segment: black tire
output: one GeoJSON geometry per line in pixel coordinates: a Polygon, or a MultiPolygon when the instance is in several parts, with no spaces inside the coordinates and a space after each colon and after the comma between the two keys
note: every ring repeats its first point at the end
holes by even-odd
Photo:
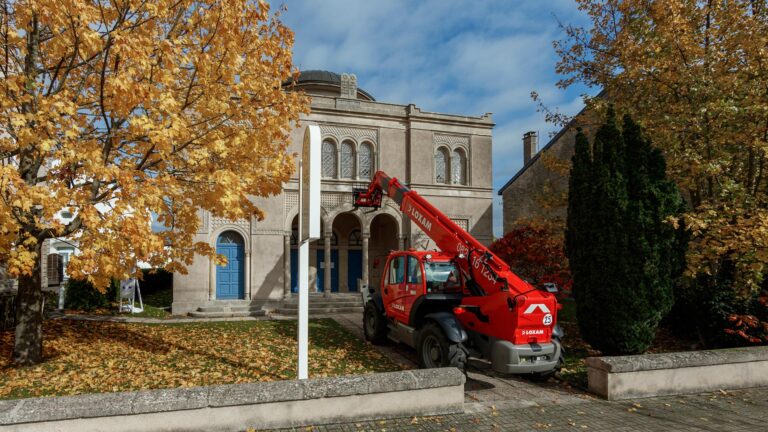
{"type": "Polygon", "coordinates": [[[467,357],[467,351],[463,344],[453,342],[447,339],[441,328],[436,324],[432,322],[428,322],[419,332],[419,337],[417,348],[419,363],[422,368],[455,367],[464,372],[466,371],[467,357]]]}
{"type": "Polygon", "coordinates": [[[387,325],[386,318],[376,306],[373,302],[368,302],[364,309],[363,324],[365,339],[373,344],[378,345],[385,342],[388,329],[387,325]]]}

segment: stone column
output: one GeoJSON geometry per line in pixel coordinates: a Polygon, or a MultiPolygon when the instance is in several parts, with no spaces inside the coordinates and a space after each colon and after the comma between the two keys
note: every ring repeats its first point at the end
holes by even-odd
{"type": "Polygon", "coordinates": [[[244,283],[246,284],[246,291],[245,296],[246,294],[246,300],[251,301],[252,299],[252,292],[251,269],[252,264],[251,259],[251,252],[249,249],[245,254],[245,260],[246,264],[245,271],[245,279],[244,283]]]}
{"type": "Polygon", "coordinates": [[[331,290],[331,274],[332,270],[331,253],[331,237],[332,233],[326,232],[324,235],[324,279],[323,283],[324,289],[324,296],[326,297],[330,296],[331,290]]]}
{"type": "Polygon", "coordinates": [[[291,277],[291,246],[290,242],[291,238],[290,234],[286,234],[288,235],[284,235],[284,287],[283,298],[288,299],[291,295],[291,286],[292,282],[291,277]]]}
{"type": "Polygon", "coordinates": [[[216,269],[216,265],[213,259],[209,259],[209,287],[208,300],[210,301],[215,300],[215,289],[216,281],[215,277],[216,269]]]}
{"type": "Polygon", "coordinates": [[[363,233],[362,236],[362,285],[367,286],[369,282],[369,241],[370,233],[363,233]]]}
{"type": "Polygon", "coordinates": [[[398,250],[405,250],[405,242],[406,236],[400,235],[398,237],[398,250]]]}

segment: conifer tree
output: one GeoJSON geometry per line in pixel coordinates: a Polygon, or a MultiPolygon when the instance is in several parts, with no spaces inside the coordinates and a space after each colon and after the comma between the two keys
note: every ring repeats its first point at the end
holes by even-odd
{"type": "Polygon", "coordinates": [[[624,117],[623,131],[619,130],[615,113],[610,108],[604,125],[597,131],[592,150],[582,132],[578,134],[571,172],[566,242],[573,278],[573,291],[577,307],[577,316],[582,336],[595,348],[607,354],[625,354],[642,352],[651,344],[660,321],[671,308],[674,264],[675,231],[665,220],[680,208],[680,196],[674,184],[666,178],[664,159],[659,151],[653,148],[650,141],[642,136],[640,128],[629,116],[624,117]]]}

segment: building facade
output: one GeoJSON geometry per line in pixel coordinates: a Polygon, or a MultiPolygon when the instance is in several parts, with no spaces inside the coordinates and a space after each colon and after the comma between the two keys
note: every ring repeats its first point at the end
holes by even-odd
{"type": "MultiPolygon", "coordinates": [[[[534,221],[550,223],[555,226],[564,227],[567,214],[568,182],[570,167],[575,145],[575,136],[580,128],[591,138],[601,119],[594,109],[584,108],[565,126],[560,130],[538,151],[539,135],[533,131],[525,133],[523,137],[523,166],[497,193],[502,196],[503,210],[503,232],[507,233],[517,226],[534,221]]],[[[601,92],[595,98],[602,101],[605,97],[605,93],[601,92]]]]}
{"type": "MultiPolygon", "coordinates": [[[[357,87],[356,76],[322,71],[307,71],[288,89],[304,91],[311,96],[311,113],[302,119],[303,124],[318,124],[322,133],[322,184],[321,188],[322,238],[310,245],[310,290],[329,292],[354,292],[364,285],[378,285],[388,251],[407,248],[430,249],[435,245],[386,198],[381,209],[354,209],[352,197],[353,188],[365,188],[377,169],[397,178],[427,199],[480,241],[487,244],[492,240],[492,178],[491,165],[493,121],[490,114],[474,117],[425,112],[415,106],[377,102],[369,93],[357,87]]],[[[253,200],[267,214],[262,221],[250,220],[231,221],[200,211],[201,227],[194,240],[209,243],[229,259],[227,266],[217,266],[207,258],[198,256],[186,275],[174,274],[172,313],[186,313],[217,300],[249,300],[254,303],[279,302],[297,290],[297,244],[298,182],[295,178],[285,184],[282,194],[253,200]]],[[[303,137],[303,127],[293,130],[289,151],[300,153],[303,137]]]]}

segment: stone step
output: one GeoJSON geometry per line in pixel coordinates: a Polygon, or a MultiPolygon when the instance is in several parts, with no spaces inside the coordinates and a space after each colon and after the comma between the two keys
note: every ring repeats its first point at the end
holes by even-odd
{"type": "Polygon", "coordinates": [[[220,313],[229,311],[229,307],[219,306],[206,306],[202,307],[198,307],[197,312],[210,313],[220,313]]]}
{"type": "Polygon", "coordinates": [[[251,312],[260,311],[262,310],[261,306],[253,305],[245,305],[243,306],[231,306],[229,309],[233,312],[251,312]]]}
{"type": "Polygon", "coordinates": [[[252,301],[248,300],[240,299],[242,300],[214,300],[209,302],[209,306],[221,306],[225,307],[236,306],[250,305],[252,301]]]}
{"type": "MultiPolygon", "coordinates": [[[[343,296],[331,296],[327,297],[321,296],[309,296],[309,301],[326,301],[335,302],[339,301],[343,302],[350,301],[359,301],[363,298],[359,295],[347,295],[343,296]]],[[[292,296],[285,300],[287,302],[294,302],[298,301],[298,296],[292,296]]]]}
{"type": "MultiPolygon", "coordinates": [[[[362,306],[358,306],[354,307],[337,307],[319,308],[315,308],[309,307],[309,315],[328,314],[356,313],[362,313],[364,309],[362,306]]],[[[298,309],[282,308],[277,309],[273,312],[279,315],[294,316],[298,315],[298,309]]]]}
{"type": "Polygon", "coordinates": [[[252,311],[241,311],[237,312],[233,311],[215,312],[205,312],[197,311],[189,312],[189,316],[197,318],[220,318],[243,317],[258,317],[266,315],[264,310],[254,310],[252,311]]]}
{"type": "MultiPolygon", "coordinates": [[[[362,301],[331,302],[309,301],[309,308],[328,308],[351,307],[358,307],[362,306],[362,301]]],[[[294,309],[298,308],[298,302],[289,302],[291,303],[286,303],[281,307],[288,309],[294,309]]]]}

